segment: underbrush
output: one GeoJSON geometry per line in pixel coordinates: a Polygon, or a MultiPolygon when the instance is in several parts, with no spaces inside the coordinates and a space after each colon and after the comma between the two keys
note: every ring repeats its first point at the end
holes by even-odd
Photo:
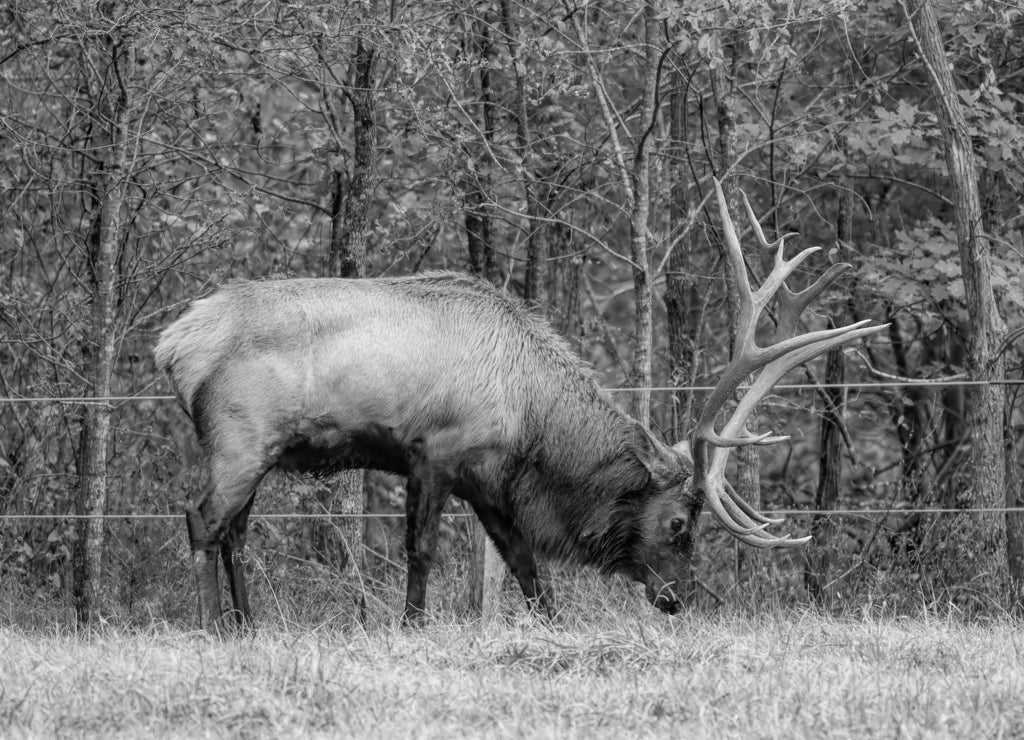
{"type": "MultiPolygon", "coordinates": [[[[920,563],[831,553],[831,577],[814,605],[808,595],[802,550],[756,553],[714,529],[707,534],[695,560],[694,587],[687,601],[692,612],[709,615],[724,610],[755,614],[770,610],[797,610],[813,608],[836,617],[929,615],[971,620],[998,619],[1006,615],[1006,605],[986,602],[970,591],[970,579],[959,579],[955,587],[945,586],[920,563]]],[[[324,624],[389,625],[403,608],[406,563],[401,548],[366,550],[364,566],[356,573],[329,559],[305,555],[295,544],[305,533],[255,522],[244,555],[256,621],[286,629],[309,629],[324,624]]],[[[102,612],[108,624],[139,627],[162,621],[187,630],[196,624],[194,583],[188,566],[191,558],[182,527],[178,526],[151,538],[162,543],[143,559],[116,548],[139,533],[134,528],[112,529],[104,581],[110,585],[102,612]]],[[[46,578],[0,569],[0,624],[27,627],[73,626],[74,614],[66,566],[46,578]]],[[[639,587],[620,578],[605,578],[586,567],[550,566],[559,620],[611,610],[639,616],[651,611],[639,587]]],[[[428,589],[428,607],[436,618],[472,621],[477,613],[471,605],[469,564],[473,557],[467,528],[451,526],[442,539],[428,589]]],[[[523,597],[513,579],[507,575],[494,611],[512,616],[523,613],[523,597]]]]}

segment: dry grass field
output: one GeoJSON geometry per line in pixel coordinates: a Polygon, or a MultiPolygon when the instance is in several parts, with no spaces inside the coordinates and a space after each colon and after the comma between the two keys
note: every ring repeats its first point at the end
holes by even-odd
{"type": "Polygon", "coordinates": [[[1024,633],[1011,618],[974,623],[925,611],[915,618],[883,616],[866,608],[856,617],[838,618],[807,610],[732,608],[667,617],[652,610],[624,586],[591,584],[588,594],[569,593],[554,624],[513,609],[511,616],[486,623],[439,613],[422,629],[402,629],[390,610],[371,608],[364,622],[342,615],[310,618],[263,604],[260,629],[252,636],[214,637],[194,631],[188,620],[105,626],[81,633],[0,606],[0,737],[166,737],[553,738],[694,737],[698,738],[835,737],[1021,737],[1024,731],[1024,633]]]}

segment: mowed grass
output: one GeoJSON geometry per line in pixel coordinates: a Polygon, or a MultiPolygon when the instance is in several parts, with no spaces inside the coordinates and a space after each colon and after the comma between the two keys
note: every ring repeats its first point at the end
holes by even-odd
{"type": "Polygon", "coordinates": [[[483,623],[438,612],[424,628],[402,628],[391,611],[374,611],[365,622],[344,617],[312,623],[268,609],[255,635],[216,637],[193,630],[191,623],[157,622],[142,626],[102,626],[82,633],[47,625],[27,627],[15,619],[0,620],[0,737],[489,737],[710,737],[1019,737],[1024,735],[1024,641],[1019,624],[1009,619],[970,623],[935,616],[834,618],[808,610],[735,609],[662,616],[619,586],[573,604],[574,593],[562,600],[563,611],[553,624],[512,608],[512,616],[483,623]]]}

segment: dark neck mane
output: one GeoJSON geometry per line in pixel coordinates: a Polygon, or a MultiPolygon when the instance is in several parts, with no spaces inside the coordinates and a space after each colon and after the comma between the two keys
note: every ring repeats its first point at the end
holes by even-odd
{"type": "MultiPolygon", "coordinates": [[[[638,537],[642,514],[650,494],[650,475],[635,453],[636,423],[621,413],[602,398],[592,398],[584,407],[587,412],[584,418],[556,407],[546,417],[541,441],[529,454],[519,482],[518,508],[523,528],[539,553],[552,558],[594,566],[608,573],[628,570],[638,537]]],[[[571,412],[578,407],[570,397],[564,402],[571,412]]]]}

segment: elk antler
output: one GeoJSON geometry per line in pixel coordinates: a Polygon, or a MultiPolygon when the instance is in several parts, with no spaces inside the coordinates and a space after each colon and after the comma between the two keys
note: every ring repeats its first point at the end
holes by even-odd
{"type": "Polygon", "coordinates": [[[733,356],[703,408],[693,438],[694,478],[713,514],[730,533],[745,543],[764,548],[795,546],[805,544],[810,538],[790,539],[789,535],[778,537],[765,533],[767,527],[782,520],[767,517],[755,510],[736,493],[725,478],[725,467],[732,447],[749,444],[766,445],[785,440],[787,436],[748,433],[744,425],[755,406],[789,370],[845,342],[880,331],[886,326],[865,326],[871,321],[865,320],[840,328],[797,334],[800,313],[851,265],[847,264],[834,265],[805,290],[793,293],[784,282],[808,256],[819,251],[819,247],[807,248],[790,260],[783,258],[785,235],[769,244],[745,195],[743,199],[750,223],[761,248],[775,250],[773,268],[757,291],[752,290],[739,242],[720,183],[713,179],[721,217],[725,248],[739,297],[739,314],[736,320],[736,343],[733,356]],[[774,298],[778,305],[774,342],[764,347],[756,346],[755,335],[758,318],[774,298]],[[719,432],[715,428],[716,417],[744,380],[760,370],[719,432]]]}

